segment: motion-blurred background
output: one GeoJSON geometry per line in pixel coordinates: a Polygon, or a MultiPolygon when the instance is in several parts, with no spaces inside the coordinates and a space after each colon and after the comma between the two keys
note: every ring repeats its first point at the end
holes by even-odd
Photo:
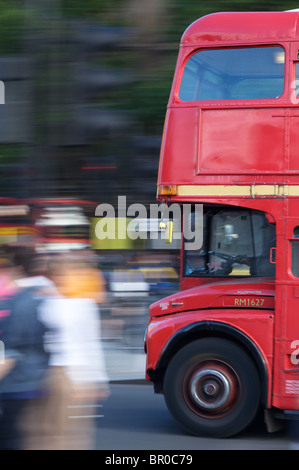
{"type": "Polygon", "coordinates": [[[107,203],[117,207],[117,196],[126,195],[127,204],[142,203],[147,207],[155,202],[157,169],[164,117],[181,37],[186,27],[197,18],[216,11],[288,10],[299,7],[297,1],[217,0],[210,1],[180,0],[0,0],[0,79],[5,83],[5,104],[0,106],[0,242],[13,241],[39,234],[47,243],[48,249],[60,249],[74,242],[82,243],[90,237],[101,269],[105,276],[108,294],[106,304],[102,309],[104,337],[121,342],[129,348],[142,348],[144,328],[147,322],[148,304],[179,288],[179,243],[167,248],[159,240],[100,242],[94,239],[91,230],[95,208],[99,203],[107,203]]]}

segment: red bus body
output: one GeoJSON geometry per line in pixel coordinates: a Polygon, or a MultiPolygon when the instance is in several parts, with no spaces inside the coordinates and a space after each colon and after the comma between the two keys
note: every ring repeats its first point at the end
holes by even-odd
{"type": "MultiPolygon", "coordinates": [[[[289,12],[217,13],[199,19],[189,26],[182,36],[176,69],[167,109],[160,158],[157,197],[169,203],[188,203],[246,209],[264,213],[269,223],[275,228],[276,243],[267,253],[271,263],[275,263],[275,275],[267,277],[229,276],[224,278],[194,277],[185,276],[182,266],[180,292],[152,305],[146,339],[147,362],[146,367],[146,379],[154,382],[156,392],[164,392],[166,372],[171,361],[181,348],[198,339],[214,337],[227,339],[247,351],[257,369],[261,387],[260,400],[264,409],[279,411],[299,411],[299,363],[297,356],[299,341],[299,275],[296,268],[299,219],[299,113],[296,86],[299,64],[299,12],[289,12]],[[222,52],[226,49],[228,56],[236,48],[240,58],[255,54],[258,48],[267,55],[270,50],[276,54],[273,66],[260,90],[259,70],[255,77],[243,74],[242,80],[231,82],[230,95],[222,85],[223,78],[220,72],[214,73],[211,51],[218,51],[217,68],[221,68],[222,52]],[[193,56],[190,77],[198,56],[201,69],[208,63],[201,86],[207,94],[196,98],[192,80],[183,76],[186,65],[193,56]],[[283,79],[274,69],[279,63],[283,72],[283,79]],[[186,83],[186,90],[181,92],[182,82],[186,83]],[[256,90],[250,94],[249,88],[256,90]]],[[[209,383],[209,393],[216,388],[215,383],[209,383]]],[[[227,76],[230,66],[224,64],[223,68],[227,76]]]]}

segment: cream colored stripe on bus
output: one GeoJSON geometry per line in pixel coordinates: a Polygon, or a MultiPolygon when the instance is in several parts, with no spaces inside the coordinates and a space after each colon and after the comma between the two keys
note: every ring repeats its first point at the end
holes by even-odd
{"type": "Polygon", "coordinates": [[[266,185],[177,185],[177,195],[180,196],[245,196],[249,197],[264,196],[282,197],[291,196],[299,196],[299,185],[270,185],[264,184],[266,185]]]}

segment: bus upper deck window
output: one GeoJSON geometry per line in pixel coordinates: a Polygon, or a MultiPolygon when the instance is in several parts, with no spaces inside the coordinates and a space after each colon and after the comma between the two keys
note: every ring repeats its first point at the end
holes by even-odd
{"type": "Polygon", "coordinates": [[[235,48],[202,50],[192,55],[185,66],[179,91],[179,98],[183,101],[237,100],[252,99],[275,99],[282,95],[284,87],[284,73],[285,53],[282,47],[276,46],[263,47],[235,48]]]}

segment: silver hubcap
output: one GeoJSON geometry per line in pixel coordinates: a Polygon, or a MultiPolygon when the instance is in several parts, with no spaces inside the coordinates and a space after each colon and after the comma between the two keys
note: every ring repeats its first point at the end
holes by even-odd
{"type": "Polygon", "coordinates": [[[230,383],[226,376],[220,371],[206,368],[198,372],[192,377],[190,385],[191,385],[190,390],[192,398],[197,405],[206,409],[213,410],[224,406],[229,399],[231,391],[230,383]]]}

